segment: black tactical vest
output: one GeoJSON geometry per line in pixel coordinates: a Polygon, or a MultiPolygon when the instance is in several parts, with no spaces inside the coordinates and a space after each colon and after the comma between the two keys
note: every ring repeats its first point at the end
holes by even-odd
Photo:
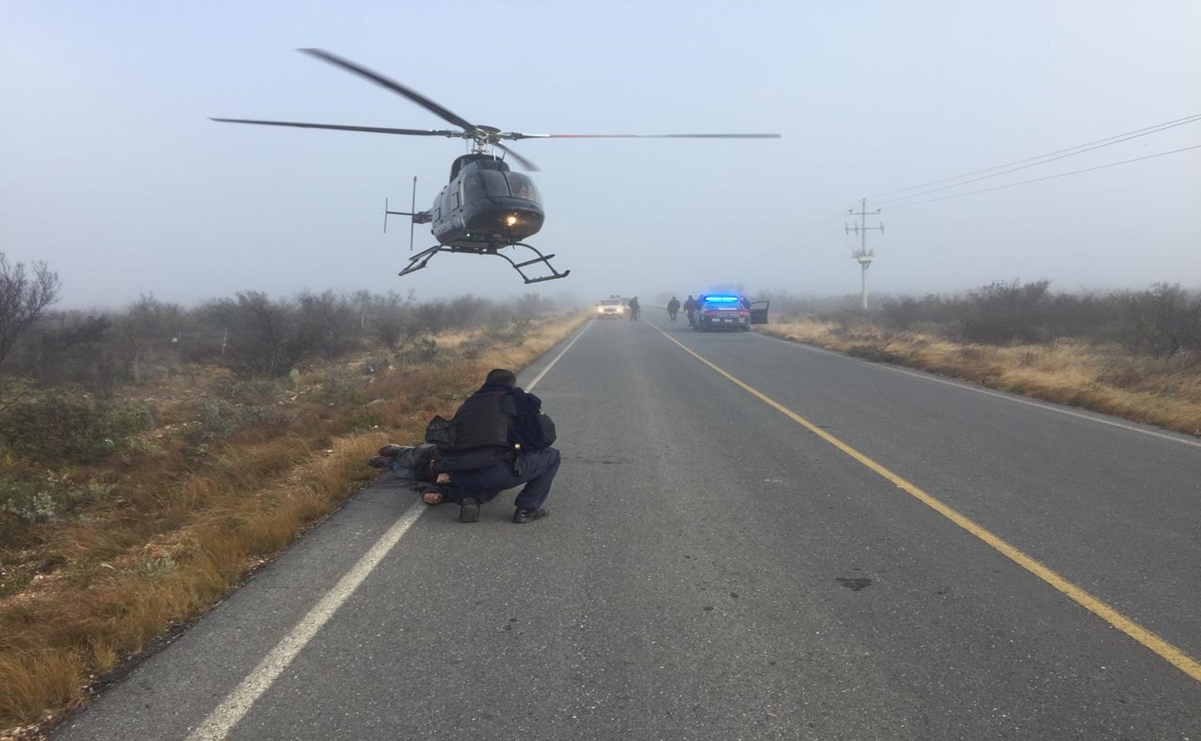
{"type": "Polygon", "coordinates": [[[478,392],[465,400],[456,413],[452,421],[454,428],[454,450],[459,451],[488,446],[510,447],[510,434],[511,416],[505,413],[505,399],[507,392],[497,391],[495,392],[478,392]]]}

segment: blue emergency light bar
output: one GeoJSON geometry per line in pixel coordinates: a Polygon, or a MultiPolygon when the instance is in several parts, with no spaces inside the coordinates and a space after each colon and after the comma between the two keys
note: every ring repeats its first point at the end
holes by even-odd
{"type": "Polygon", "coordinates": [[[719,296],[706,296],[704,300],[711,302],[717,303],[738,302],[740,299],[736,296],[727,296],[721,295],[719,296]]]}

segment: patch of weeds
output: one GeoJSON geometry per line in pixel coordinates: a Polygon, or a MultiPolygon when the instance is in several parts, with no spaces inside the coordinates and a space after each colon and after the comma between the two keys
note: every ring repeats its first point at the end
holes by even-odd
{"type": "Polygon", "coordinates": [[[281,381],[269,378],[250,378],[237,381],[223,388],[221,392],[221,397],[236,404],[251,405],[264,405],[276,403],[283,399],[288,393],[281,381]]]}
{"type": "Polygon", "coordinates": [[[5,565],[0,567],[0,599],[19,592],[32,582],[34,574],[31,570],[5,565]]]}
{"type": "Polygon", "coordinates": [[[198,402],[196,419],[186,426],[184,436],[194,453],[199,452],[202,456],[207,450],[208,444],[215,441],[227,439],[246,426],[253,424],[269,423],[276,424],[283,422],[282,415],[273,408],[236,404],[221,398],[209,397],[198,402]]]}
{"type": "Polygon", "coordinates": [[[493,343],[489,336],[485,334],[470,338],[461,343],[458,349],[459,356],[467,360],[475,360],[479,358],[483,352],[492,347],[493,343]]]}
{"type": "Polygon", "coordinates": [[[887,349],[873,344],[858,343],[854,344],[847,348],[847,354],[851,356],[875,362],[892,362],[896,359],[887,349]]]}
{"type": "Polygon", "coordinates": [[[158,441],[151,437],[147,436],[139,436],[130,440],[128,446],[128,452],[149,455],[160,455],[166,452],[162,445],[158,441]]]}
{"type": "Polygon", "coordinates": [[[436,340],[429,337],[420,337],[399,355],[400,360],[405,363],[425,363],[433,361],[438,356],[438,349],[436,340]]]}
{"type": "Polygon", "coordinates": [[[178,565],[174,558],[169,555],[165,555],[142,563],[133,568],[123,569],[117,573],[129,576],[154,577],[164,575],[174,571],[178,565]]]}
{"type": "Polygon", "coordinates": [[[1025,349],[1019,352],[1017,359],[1018,366],[1023,367],[1031,367],[1037,364],[1041,359],[1043,354],[1036,350],[1025,349]]]}
{"type": "Polygon", "coordinates": [[[59,570],[69,562],[62,554],[51,553],[43,557],[34,559],[7,559],[4,563],[0,563],[0,598],[19,592],[31,583],[40,575],[48,574],[59,570]]]}
{"type": "Polygon", "coordinates": [[[975,363],[982,362],[986,356],[984,351],[980,348],[972,346],[962,346],[958,348],[958,353],[961,360],[968,363],[975,363]]]}
{"type": "Polygon", "coordinates": [[[507,324],[500,324],[494,325],[488,329],[488,335],[494,343],[513,346],[519,346],[524,343],[531,328],[529,319],[515,319],[507,324]]]}
{"type": "Polygon", "coordinates": [[[65,475],[48,472],[40,478],[26,478],[6,472],[0,472],[0,514],[14,520],[19,524],[30,524],[49,521],[60,517],[75,505],[96,501],[110,490],[112,486],[92,481],[82,484],[75,483],[65,475]]]}
{"type": "Polygon", "coordinates": [[[330,369],[326,374],[325,379],[321,386],[321,397],[323,401],[336,405],[356,401],[365,385],[363,369],[342,366],[330,369]]]}
{"type": "Polygon", "coordinates": [[[386,424],[386,420],[381,416],[369,410],[358,414],[342,417],[341,422],[345,429],[349,431],[358,432],[372,430],[378,430],[386,424]]]}
{"type": "Polygon", "coordinates": [[[0,414],[0,445],[19,457],[37,463],[52,464],[65,458],[75,463],[90,463],[127,447],[132,436],[154,428],[153,410],[147,405],[123,406],[95,402],[87,398],[64,395],[47,395],[21,401],[6,408],[0,414]]]}

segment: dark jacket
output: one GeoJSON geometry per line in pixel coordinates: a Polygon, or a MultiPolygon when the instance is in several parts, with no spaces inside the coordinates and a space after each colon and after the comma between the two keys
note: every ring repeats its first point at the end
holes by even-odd
{"type": "Polygon", "coordinates": [[[456,445],[442,458],[441,469],[447,471],[475,470],[512,461],[520,450],[536,450],[547,446],[542,444],[541,401],[538,397],[519,388],[485,383],[461,407],[454,417],[456,445]],[[499,409],[491,404],[478,404],[483,399],[500,402],[499,409]],[[495,411],[490,414],[486,411],[489,407],[495,411]],[[469,415],[465,409],[475,412],[469,415]],[[501,443],[502,434],[505,442],[501,443]]]}

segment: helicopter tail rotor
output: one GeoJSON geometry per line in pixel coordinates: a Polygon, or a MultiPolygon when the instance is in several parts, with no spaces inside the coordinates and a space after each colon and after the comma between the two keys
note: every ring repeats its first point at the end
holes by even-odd
{"type": "MultiPolygon", "coordinates": [[[[411,209],[415,213],[416,213],[415,209],[416,197],[417,177],[416,174],[413,178],[411,209]]],[[[416,222],[415,219],[410,221],[410,251],[412,251],[414,244],[414,230],[416,222]]]]}
{"type": "Polygon", "coordinates": [[[413,181],[411,205],[412,210],[408,212],[394,211],[389,209],[389,199],[385,198],[384,225],[384,233],[387,234],[387,224],[389,215],[403,215],[411,217],[410,222],[410,251],[412,251],[414,244],[414,231],[416,223],[429,223],[430,217],[429,212],[417,212],[415,207],[416,205],[416,197],[417,177],[413,176],[413,181]]]}

